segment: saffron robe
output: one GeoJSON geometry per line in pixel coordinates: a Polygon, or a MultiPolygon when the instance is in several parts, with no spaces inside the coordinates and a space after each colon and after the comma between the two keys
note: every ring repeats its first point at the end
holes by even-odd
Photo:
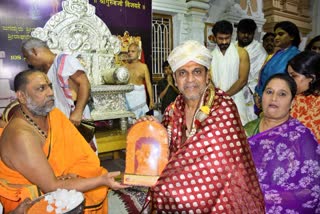
{"type": "MultiPolygon", "coordinates": [[[[99,176],[107,172],[104,168],[100,167],[100,162],[96,154],[92,150],[90,146],[75,127],[61,111],[56,108],[49,113],[49,127],[48,136],[42,150],[46,155],[49,163],[56,176],[60,176],[68,173],[77,175],[80,177],[87,178],[99,176]]],[[[9,168],[0,160],[0,200],[7,212],[12,210],[23,200],[28,197],[34,199],[42,194],[37,186],[32,184],[22,175],[18,172],[9,168]]],[[[107,187],[101,187],[85,192],[85,213],[107,213],[107,187]]]]}
{"type": "Polygon", "coordinates": [[[173,104],[167,107],[164,115],[163,124],[167,129],[169,135],[170,149],[170,158],[168,163],[162,172],[156,184],[150,188],[150,194],[148,198],[152,205],[152,209],[165,213],[180,213],[184,212],[203,213],[264,213],[264,205],[262,193],[259,186],[255,168],[245,134],[235,105],[232,99],[221,90],[216,91],[212,88],[209,88],[202,98],[195,116],[191,135],[184,141],[185,135],[185,118],[184,111],[185,103],[182,95],[178,96],[173,104]]]}
{"type": "Polygon", "coordinates": [[[252,136],[248,139],[254,160],[258,173],[260,185],[264,195],[266,207],[266,212],[272,214],[303,213],[320,213],[320,147],[311,131],[296,119],[292,118],[281,124],[268,130],[259,133],[259,128],[260,118],[245,125],[247,133],[252,136]]]}

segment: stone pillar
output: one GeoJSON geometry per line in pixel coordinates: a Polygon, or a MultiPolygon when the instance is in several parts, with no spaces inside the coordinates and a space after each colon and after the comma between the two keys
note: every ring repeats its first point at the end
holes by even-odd
{"type": "Polygon", "coordinates": [[[188,12],[186,16],[186,18],[188,22],[188,30],[189,34],[188,38],[191,39],[199,41],[202,44],[204,44],[204,39],[205,21],[208,10],[210,6],[208,5],[209,0],[205,1],[193,0],[187,2],[188,12]],[[203,36],[198,36],[201,35],[203,36]]]}
{"type": "Polygon", "coordinates": [[[188,26],[186,22],[185,15],[180,13],[175,15],[174,15],[172,19],[173,23],[173,48],[179,45],[181,42],[186,40],[188,36],[188,32],[187,30],[188,26]]]}
{"type": "Polygon", "coordinates": [[[285,1],[273,0],[264,0],[263,10],[264,10],[265,17],[267,21],[263,28],[267,32],[273,32],[273,27],[277,22],[286,21],[290,21],[296,24],[303,36],[308,35],[312,28],[311,20],[309,12],[309,0],[298,1],[294,0],[289,1],[289,0],[285,1]]]}
{"type": "Polygon", "coordinates": [[[312,14],[311,14],[313,18],[312,23],[312,37],[319,35],[320,35],[320,1],[318,0],[312,0],[311,4],[313,8],[312,9],[312,14]]]}

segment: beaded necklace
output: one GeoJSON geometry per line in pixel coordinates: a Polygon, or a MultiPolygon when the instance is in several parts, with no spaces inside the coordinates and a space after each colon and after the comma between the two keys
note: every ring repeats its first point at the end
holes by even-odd
{"type": "Polygon", "coordinates": [[[47,136],[46,132],[42,130],[36,122],[28,115],[21,109],[23,108],[20,108],[21,111],[24,117],[33,127],[37,129],[41,136],[45,138],[46,140],[47,136]]]}

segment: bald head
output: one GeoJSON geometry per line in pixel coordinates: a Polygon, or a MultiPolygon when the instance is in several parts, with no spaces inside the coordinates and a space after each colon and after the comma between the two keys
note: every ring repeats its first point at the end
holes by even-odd
{"type": "Polygon", "coordinates": [[[139,53],[141,50],[141,49],[139,45],[140,44],[135,43],[131,43],[128,47],[129,50],[131,47],[137,48],[136,49],[139,53]]]}

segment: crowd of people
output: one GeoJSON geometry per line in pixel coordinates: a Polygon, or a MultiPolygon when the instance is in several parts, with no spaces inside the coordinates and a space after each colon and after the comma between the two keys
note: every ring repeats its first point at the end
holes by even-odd
{"type": "MultiPolygon", "coordinates": [[[[167,130],[169,138],[169,161],[155,185],[150,187],[143,208],[150,212],[175,213],[320,213],[320,53],[320,36],[313,37],[302,52],[298,48],[301,40],[299,30],[294,23],[287,21],[278,22],[274,27],[274,32],[265,33],[262,43],[254,39],[257,26],[253,19],[241,19],[237,27],[237,42],[231,42],[233,25],[227,20],[218,21],[212,28],[216,46],[212,52],[197,41],[188,40],[174,48],[163,65],[164,78],[158,83],[158,94],[161,102],[162,124],[167,130]]],[[[90,85],[84,69],[75,57],[65,54],[54,55],[45,43],[32,37],[22,44],[22,51],[27,63],[33,68],[21,72],[14,78],[14,86],[19,106],[9,121],[1,121],[0,156],[0,200],[6,212],[23,213],[30,200],[58,188],[75,189],[85,194],[85,213],[107,213],[107,190],[128,187],[114,180],[120,172],[109,172],[100,166],[99,159],[95,153],[96,143],[88,144],[76,128],[83,117],[90,117],[90,111],[85,114],[90,92],[90,85]]],[[[150,76],[147,66],[138,59],[142,49],[136,44],[129,44],[126,66],[130,75],[129,83],[134,85],[134,90],[126,95],[127,108],[136,114],[137,123],[147,120],[158,121],[156,117],[145,114],[155,107],[150,76]]]]}

